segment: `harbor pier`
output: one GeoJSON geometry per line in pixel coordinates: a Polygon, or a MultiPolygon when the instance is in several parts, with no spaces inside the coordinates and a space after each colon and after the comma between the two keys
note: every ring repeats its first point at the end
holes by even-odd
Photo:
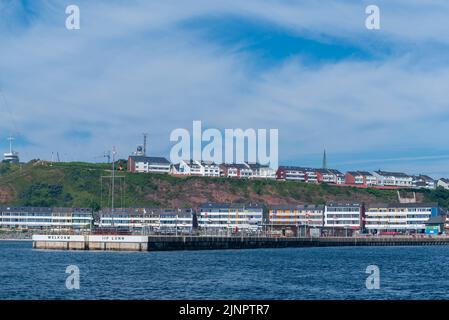
{"type": "Polygon", "coordinates": [[[300,247],[358,246],[416,246],[449,245],[449,237],[439,236],[414,237],[410,236],[386,237],[300,237],[296,238],[290,237],[246,237],[204,236],[148,236],[126,235],[33,235],[33,248],[38,249],[69,250],[92,250],[115,251],[161,251],[184,250],[211,250],[234,249],[277,248],[300,247]]]}
{"type": "Polygon", "coordinates": [[[228,249],[276,248],[299,247],[318,247],[341,246],[412,246],[435,245],[449,245],[449,237],[349,237],[300,237],[296,238],[292,237],[224,237],[184,236],[159,236],[161,237],[150,236],[148,239],[148,251],[175,250],[205,250],[228,249]]]}
{"type": "Polygon", "coordinates": [[[33,248],[38,249],[69,250],[92,250],[115,251],[148,251],[148,236],[108,235],[33,235],[33,248]]]}

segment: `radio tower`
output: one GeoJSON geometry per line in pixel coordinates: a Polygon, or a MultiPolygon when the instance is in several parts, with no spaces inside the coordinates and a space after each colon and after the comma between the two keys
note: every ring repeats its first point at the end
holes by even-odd
{"type": "Polygon", "coordinates": [[[146,156],[146,152],[147,142],[148,133],[143,133],[144,140],[143,143],[143,155],[146,156]]]}
{"type": "Polygon", "coordinates": [[[111,196],[111,209],[112,227],[114,227],[114,197],[115,179],[115,160],[116,150],[115,145],[112,150],[112,172],[111,191],[112,195],[111,196]]]}

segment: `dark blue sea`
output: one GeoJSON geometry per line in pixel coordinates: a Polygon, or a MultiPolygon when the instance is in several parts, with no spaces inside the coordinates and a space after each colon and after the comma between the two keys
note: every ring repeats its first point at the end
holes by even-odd
{"type": "Polygon", "coordinates": [[[20,242],[0,241],[0,299],[449,299],[449,279],[448,275],[449,257],[449,247],[439,246],[415,247],[346,247],[273,249],[152,252],[94,252],[33,250],[30,242],[20,242]],[[66,289],[66,268],[70,265],[78,266],[80,274],[80,289],[66,289]],[[365,282],[370,275],[365,272],[368,265],[376,265],[379,269],[379,289],[367,289],[365,282]]]}

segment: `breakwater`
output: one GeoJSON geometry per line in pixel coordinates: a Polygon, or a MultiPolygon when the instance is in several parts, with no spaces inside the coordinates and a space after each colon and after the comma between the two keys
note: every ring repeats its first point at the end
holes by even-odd
{"type": "Polygon", "coordinates": [[[73,250],[94,250],[117,251],[158,251],[181,250],[208,250],[231,249],[273,248],[310,247],[351,246],[419,246],[442,245],[449,245],[449,237],[354,237],[286,238],[264,237],[231,237],[209,236],[140,236],[80,235],[76,236],[70,235],[33,235],[33,248],[40,249],[73,250]]]}
{"type": "Polygon", "coordinates": [[[227,249],[275,248],[300,247],[318,247],[341,246],[411,246],[440,245],[449,245],[449,237],[352,237],[348,237],[286,238],[262,237],[206,237],[184,236],[172,237],[167,236],[163,237],[149,237],[148,242],[148,251],[173,250],[204,250],[227,249]]]}

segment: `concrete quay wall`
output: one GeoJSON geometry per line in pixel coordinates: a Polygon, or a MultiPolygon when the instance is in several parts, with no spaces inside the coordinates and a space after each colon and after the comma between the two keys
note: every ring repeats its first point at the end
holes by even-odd
{"type": "Polygon", "coordinates": [[[154,237],[150,236],[148,240],[148,251],[183,250],[205,250],[228,249],[274,248],[299,247],[314,247],[337,246],[406,246],[439,245],[449,245],[449,238],[438,237],[428,238],[423,238],[403,237],[399,238],[381,237],[369,237],[365,238],[359,237],[341,238],[337,237],[333,238],[286,238],[246,237],[199,237],[191,236],[169,237],[154,237]]]}
{"type": "Polygon", "coordinates": [[[33,238],[33,248],[39,249],[68,250],[91,250],[114,251],[158,251],[181,250],[210,250],[233,249],[272,248],[303,247],[351,246],[407,246],[440,245],[449,245],[449,237],[358,237],[294,238],[248,237],[227,237],[205,236],[113,236],[109,235],[63,236],[57,236],[35,235],[33,238]]]}
{"type": "Polygon", "coordinates": [[[60,250],[99,250],[108,251],[106,250],[115,251],[148,251],[148,237],[144,236],[109,236],[111,235],[103,236],[94,235],[78,236],[59,236],[37,235],[33,235],[33,248],[37,249],[60,250]]]}

